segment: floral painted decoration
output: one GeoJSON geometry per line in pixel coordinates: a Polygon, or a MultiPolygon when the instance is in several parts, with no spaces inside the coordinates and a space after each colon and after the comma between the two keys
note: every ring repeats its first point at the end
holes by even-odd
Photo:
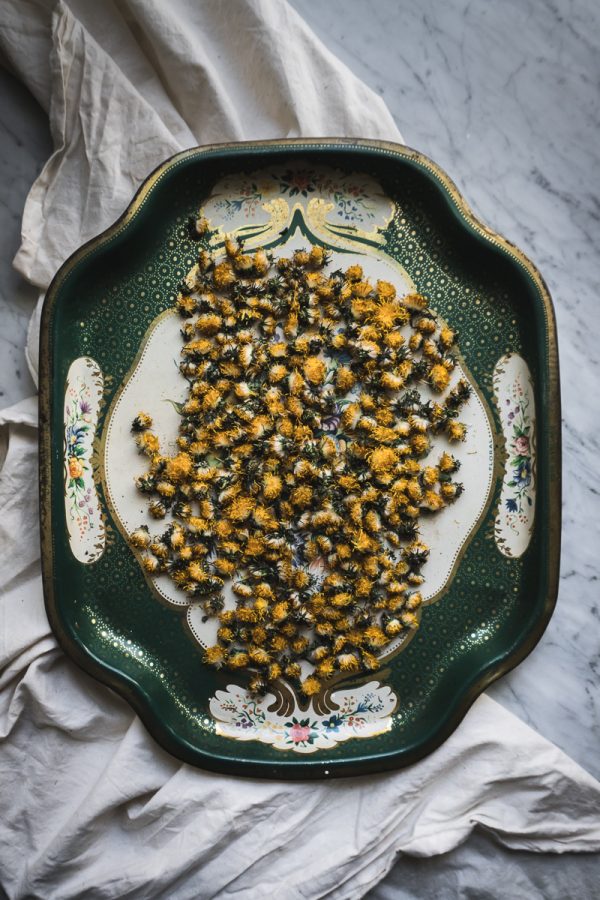
{"type": "Polygon", "coordinates": [[[330,749],[343,741],[372,737],[390,730],[392,714],[397,705],[397,697],[391,689],[376,682],[371,682],[358,688],[335,691],[330,699],[336,710],[325,714],[316,714],[311,706],[305,713],[296,706],[290,714],[270,711],[275,698],[270,693],[260,699],[235,685],[229,685],[225,691],[218,690],[210,702],[210,711],[215,721],[218,734],[242,741],[256,740],[268,744],[279,750],[306,754],[325,749],[330,749]]]}
{"type": "Polygon", "coordinates": [[[215,246],[225,237],[224,228],[228,234],[269,243],[291,224],[293,218],[299,211],[312,233],[327,241],[331,246],[350,247],[356,235],[367,237],[371,243],[383,243],[382,232],[391,220],[396,208],[377,181],[365,173],[349,173],[332,167],[303,164],[300,160],[294,164],[225,177],[216,184],[201,208],[201,216],[209,222],[219,224],[212,239],[215,246]]]}
{"type": "Polygon", "coordinates": [[[92,448],[103,389],[103,376],[96,362],[86,357],[80,357],[73,362],[68,373],[64,412],[65,436],[65,505],[70,544],[73,553],[80,561],[88,563],[97,559],[104,549],[105,530],[94,482],[92,464],[92,448]]]}
{"type": "MultiPolygon", "coordinates": [[[[532,480],[532,472],[530,439],[531,423],[529,412],[529,399],[518,380],[515,385],[516,402],[508,414],[508,419],[512,424],[513,432],[510,447],[510,463],[513,474],[512,480],[508,482],[508,486],[514,488],[514,496],[506,499],[506,507],[510,512],[522,513],[524,504],[532,507],[533,501],[529,490],[532,480]]],[[[506,404],[510,406],[511,400],[507,397],[506,404]]]]}
{"type": "Polygon", "coordinates": [[[314,194],[333,201],[338,216],[348,222],[364,223],[375,218],[375,205],[371,192],[366,189],[363,176],[345,176],[340,181],[322,170],[306,169],[289,169],[281,174],[273,174],[273,178],[277,183],[282,194],[291,198],[299,196],[306,198],[314,194]]]}
{"type": "Polygon", "coordinates": [[[496,365],[493,379],[495,395],[502,421],[507,455],[506,469],[495,527],[496,541],[502,553],[512,557],[521,555],[529,544],[533,526],[536,490],[535,479],[535,409],[532,380],[527,365],[520,355],[513,353],[501,358],[496,365]]]}
{"type": "Polygon", "coordinates": [[[239,186],[238,196],[234,197],[228,196],[219,197],[214,202],[215,207],[221,214],[225,220],[231,219],[236,214],[242,213],[246,219],[252,219],[260,208],[264,199],[262,191],[258,184],[254,181],[250,180],[239,186]]]}

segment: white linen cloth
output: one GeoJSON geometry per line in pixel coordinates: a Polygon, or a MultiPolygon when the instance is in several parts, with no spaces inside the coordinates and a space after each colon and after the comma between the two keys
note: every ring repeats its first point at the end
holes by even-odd
{"type": "MultiPolygon", "coordinates": [[[[555,852],[600,850],[600,784],[564,754],[492,700],[481,696],[456,732],[435,753],[408,769],[376,776],[327,782],[272,782],[215,775],[182,764],[158,747],[124,701],[77,669],[57,647],[44,613],[38,551],[36,402],[34,398],[0,413],[0,425],[8,429],[9,443],[0,478],[0,883],[9,898],[230,898],[359,898],[385,874],[399,851],[418,856],[441,854],[462,843],[474,827],[484,828],[506,847],[555,852]]],[[[0,12],[0,46],[6,58],[49,113],[56,149],[29,194],[23,221],[23,243],[14,263],[27,279],[44,290],[60,263],[84,240],[104,229],[122,210],[141,181],[167,155],[201,142],[284,136],[362,136],[401,139],[385,105],[330,54],[283,0],[124,0],[118,3],[5,0],[0,12]]],[[[28,350],[32,374],[37,374],[37,337],[34,317],[28,350]]]]}

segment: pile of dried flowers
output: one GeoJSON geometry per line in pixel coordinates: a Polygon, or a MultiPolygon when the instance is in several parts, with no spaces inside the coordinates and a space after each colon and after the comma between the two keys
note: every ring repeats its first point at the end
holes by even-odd
{"type": "Polygon", "coordinates": [[[207,617],[219,617],[218,642],[204,652],[207,664],[250,672],[249,689],[261,693],[279,677],[296,684],[305,695],[315,695],[337,671],[352,674],[378,669],[378,656],[394,638],[419,626],[421,569],[430,551],[419,539],[418,520],[424,511],[436,512],[459,497],[462,487],[451,479],[459,465],[447,451],[428,463],[433,436],[444,434],[449,441],[462,441],[466,432],[456,415],[470,393],[464,380],[448,391],[455,334],[438,320],[419,293],[398,298],[394,285],[384,280],[371,285],[359,265],[330,272],[328,254],[317,245],[276,260],[261,248],[251,254],[229,239],[220,258],[202,248],[177,297],[177,309],[184,320],[181,371],[190,384],[182,408],[176,455],[163,456],[149,416],[141,412],[133,424],[139,450],[149,457],[149,468],[136,485],[152,498],[148,508],[154,519],[171,519],[163,534],[153,538],[145,525],[131,535],[131,544],[143,552],[143,565],[150,574],[166,573],[191,598],[202,603],[207,617]],[[426,382],[441,399],[424,401],[415,385],[426,382]]]}

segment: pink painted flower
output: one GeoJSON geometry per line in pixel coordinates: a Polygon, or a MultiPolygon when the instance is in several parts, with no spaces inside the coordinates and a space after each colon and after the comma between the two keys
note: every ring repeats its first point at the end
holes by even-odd
{"type": "Polygon", "coordinates": [[[294,723],[290,729],[289,733],[290,737],[294,743],[300,743],[305,742],[309,738],[310,732],[310,727],[301,725],[298,723],[294,723]]]}
{"type": "Polygon", "coordinates": [[[522,435],[517,437],[515,441],[515,448],[517,453],[522,456],[526,456],[529,455],[529,439],[526,435],[522,435]]]}

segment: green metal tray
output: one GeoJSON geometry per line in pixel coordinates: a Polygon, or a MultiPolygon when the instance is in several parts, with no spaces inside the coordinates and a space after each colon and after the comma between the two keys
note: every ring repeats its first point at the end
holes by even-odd
{"type": "Polygon", "coordinates": [[[81,248],[62,266],[48,290],[43,311],[40,352],[42,561],[47,612],[62,647],[80,666],[128,700],[157,741],[176,756],[198,766],[239,775],[286,778],[315,778],[368,773],[414,763],[445,740],[488,684],[520,662],[533,648],[549,621],[556,600],[560,544],[560,398],[555,321],[549,293],[538,271],[517,248],[478,222],[449,178],[425,156],[405,147],[373,141],[324,139],[225,144],[188,150],[168,160],[149,176],[120,220],[81,248]],[[460,333],[460,369],[474,386],[469,436],[462,450],[466,494],[438,517],[446,537],[431,534],[432,557],[425,571],[425,602],[418,632],[386,655],[378,672],[339,681],[309,704],[284,683],[259,701],[247,695],[242,677],[204,665],[197,609],[146,577],[125,535],[146,513],[132,481],[139,470],[129,433],[130,413],[142,394],[168,433],[177,385],[175,334],[178,328],[170,312],[179,282],[194,263],[198,248],[189,235],[187,220],[201,207],[215,229],[244,236],[249,244],[277,247],[309,239],[350,260],[359,257],[374,274],[392,271],[393,280],[427,295],[438,314],[460,333]]]}

